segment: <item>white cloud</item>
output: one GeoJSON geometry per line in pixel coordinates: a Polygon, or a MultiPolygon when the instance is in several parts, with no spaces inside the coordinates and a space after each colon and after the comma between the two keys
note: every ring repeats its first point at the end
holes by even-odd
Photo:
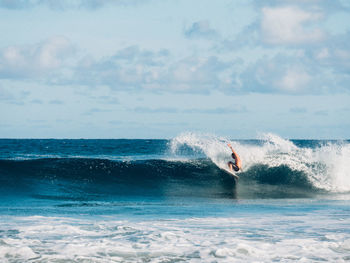
{"type": "MultiPolygon", "coordinates": [[[[240,92],[277,93],[300,94],[323,94],[337,92],[349,92],[350,66],[350,50],[349,46],[350,36],[350,30],[345,33],[337,34],[329,28],[329,20],[337,17],[338,12],[345,12],[346,8],[339,1],[311,0],[270,0],[268,1],[255,1],[257,13],[257,18],[233,39],[227,39],[222,42],[222,49],[233,54],[238,54],[242,51],[242,58],[246,65],[241,72],[237,72],[236,86],[240,92]],[[252,55],[245,56],[245,52],[252,55]],[[258,55],[254,60],[253,55],[258,55]]],[[[349,25],[348,21],[344,21],[344,26],[349,25]]]]}
{"type": "Polygon", "coordinates": [[[69,41],[65,38],[61,37],[56,37],[50,39],[40,46],[38,54],[38,60],[40,67],[45,68],[54,68],[60,66],[60,65],[62,61],[62,54],[63,56],[68,52],[66,51],[70,51],[71,45],[69,41]]]}
{"type": "Polygon", "coordinates": [[[340,78],[346,77],[347,81],[350,76],[350,47],[348,43],[350,42],[350,31],[346,34],[334,36],[330,38],[326,41],[320,44],[319,47],[315,47],[307,51],[306,55],[318,65],[332,72],[338,76],[334,80],[345,82],[340,78]]]}
{"type": "Polygon", "coordinates": [[[169,92],[202,93],[207,93],[213,90],[222,90],[228,87],[231,83],[227,83],[227,75],[233,74],[232,73],[234,63],[222,61],[216,56],[205,57],[191,56],[176,60],[170,56],[169,52],[164,50],[156,51],[143,50],[137,47],[128,47],[117,52],[116,55],[96,61],[86,59],[82,61],[76,69],[75,74],[73,78],[76,83],[90,86],[103,85],[108,86],[116,90],[146,90],[154,92],[164,91],[169,92]]]}
{"type": "Polygon", "coordinates": [[[323,48],[320,50],[316,51],[315,58],[319,60],[321,60],[329,58],[330,54],[328,48],[323,48]]]}
{"type": "Polygon", "coordinates": [[[320,1],[274,0],[269,1],[259,1],[255,2],[257,13],[255,21],[248,25],[233,38],[228,38],[222,41],[220,49],[235,50],[241,48],[249,47],[253,48],[260,47],[272,49],[280,46],[284,48],[306,48],[310,46],[318,46],[322,43],[327,41],[331,36],[325,26],[330,14],[336,10],[341,10],[339,5],[336,3],[329,8],[324,1],[320,1]]]}
{"type": "Polygon", "coordinates": [[[168,85],[173,90],[189,92],[207,93],[214,90],[226,90],[231,83],[225,83],[224,78],[227,72],[233,72],[232,63],[223,61],[216,56],[204,57],[191,56],[175,62],[170,65],[168,72],[164,77],[164,78],[168,85]]]}
{"type": "Polygon", "coordinates": [[[272,58],[265,58],[261,59],[247,67],[240,76],[242,88],[245,92],[292,94],[319,94],[344,90],[344,88],[339,86],[335,83],[333,83],[326,71],[312,60],[306,57],[287,56],[280,54],[272,58]]]}
{"type": "Polygon", "coordinates": [[[307,86],[311,80],[311,79],[310,75],[306,72],[297,68],[288,68],[282,77],[276,81],[275,85],[285,91],[293,93],[302,92],[303,92],[303,90],[307,89],[307,86]]]}
{"type": "Polygon", "coordinates": [[[261,29],[263,41],[269,44],[300,44],[320,41],[325,39],[326,33],[316,26],[316,23],[324,16],[318,12],[308,12],[297,7],[291,6],[283,6],[281,7],[266,7],[262,8],[262,14],[261,29]]]}
{"type": "Polygon", "coordinates": [[[57,36],[37,44],[21,46],[10,46],[0,50],[0,78],[34,78],[48,72],[61,67],[69,56],[74,52],[74,48],[70,41],[66,38],[57,36]]]}

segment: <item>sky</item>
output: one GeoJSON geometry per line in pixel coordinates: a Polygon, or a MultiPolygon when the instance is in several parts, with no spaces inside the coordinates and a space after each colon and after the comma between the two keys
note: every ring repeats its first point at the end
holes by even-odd
{"type": "Polygon", "coordinates": [[[273,133],[285,138],[298,139],[350,139],[350,1],[335,0],[159,0],[0,0],[0,138],[172,138],[184,132],[206,133],[237,139],[253,139],[264,133],[273,133]]]}

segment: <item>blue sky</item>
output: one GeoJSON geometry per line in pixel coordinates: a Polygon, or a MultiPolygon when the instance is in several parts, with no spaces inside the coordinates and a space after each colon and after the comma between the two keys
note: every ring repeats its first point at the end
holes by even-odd
{"type": "Polygon", "coordinates": [[[350,2],[337,0],[250,0],[233,1],[189,0],[60,0],[0,0],[0,138],[170,138],[187,131],[210,133],[237,139],[256,138],[260,133],[271,132],[287,138],[350,139],[350,24],[350,2]]]}

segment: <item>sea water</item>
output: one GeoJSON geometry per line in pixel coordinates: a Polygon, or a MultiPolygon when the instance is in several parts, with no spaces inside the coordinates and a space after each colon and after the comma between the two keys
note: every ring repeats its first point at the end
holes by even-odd
{"type": "Polygon", "coordinates": [[[56,140],[0,139],[0,262],[325,262],[349,262],[350,258],[350,141],[287,140],[268,133],[255,140],[232,140],[211,135],[184,133],[170,140],[56,140]],[[243,167],[238,181],[224,171],[230,158],[229,141],[242,159],[243,167]]]}

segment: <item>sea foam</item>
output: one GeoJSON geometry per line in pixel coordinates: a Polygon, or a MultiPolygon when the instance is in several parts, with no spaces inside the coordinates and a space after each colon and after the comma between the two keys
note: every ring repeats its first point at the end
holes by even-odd
{"type": "Polygon", "coordinates": [[[60,217],[14,217],[6,224],[0,222],[0,227],[4,231],[0,243],[0,257],[6,262],[22,262],[26,261],[43,262],[169,262],[177,261],[192,262],[264,262],[281,261],[285,262],[298,261],[312,262],[323,261],[344,262],[349,251],[349,233],[343,233],[336,230],[347,227],[347,223],[331,217],[328,213],[320,214],[316,217],[308,214],[298,215],[290,215],[278,214],[271,218],[271,213],[253,214],[248,214],[227,218],[192,218],[177,220],[158,220],[136,221],[114,220],[110,218],[79,219],[60,217]],[[11,236],[5,235],[11,229],[17,229],[16,233],[11,236]],[[325,229],[325,224],[333,227],[325,229]]]}

